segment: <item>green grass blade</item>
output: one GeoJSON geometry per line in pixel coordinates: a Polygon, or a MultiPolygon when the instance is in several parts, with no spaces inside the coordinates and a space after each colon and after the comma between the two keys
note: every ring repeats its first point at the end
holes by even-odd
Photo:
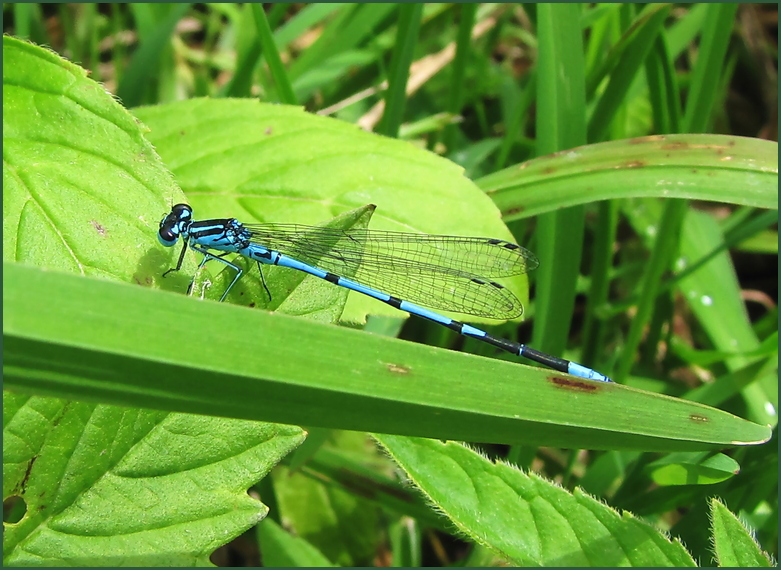
{"type": "Polygon", "coordinates": [[[665,34],[661,33],[656,39],[653,48],[646,61],[646,76],[654,119],[655,132],[669,134],[680,132],[680,96],[675,74],[674,62],[670,57],[665,34]]]}
{"type": "Polygon", "coordinates": [[[133,19],[141,41],[147,40],[152,34],[154,29],[156,17],[156,11],[160,9],[160,6],[156,7],[146,3],[132,3],[128,6],[133,16],[133,19]]]}
{"type": "Polygon", "coordinates": [[[725,56],[731,35],[737,4],[733,3],[708,5],[708,11],[705,18],[697,59],[694,68],[683,120],[683,131],[688,132],[706,132],[711,124],[715,100],[719,92],[715,87],[721,84],[723,77],[725,56]]]}
{"type": "Polygon", "coordinates": [[[481,178],[475,182],[493,199],[506,221],[530,217],[562,207],[599,200],[635,197],[670,197],[705,200],[770,209],[778,208],[778,146],[776,142],[752,138],[707,134],[685,134],[647,137],[600,143],[534,159],[481,178]]]}
{"type": "Polygon", "coordinates": [[[525,86],[523,86],[520,100],[513,107],[512,112],[505,125],[505,133],[502,138],[501,145],[497,154],[494,170],[499,170],[505,166],[510,155],[512,148],[516,141],[523,132],[523,127],[526,120],[528,120],[528,112],[534,100],[537,90],[537,73],[533,68],[529,74],[530,76],[525,86]]]}
{"type": "Polygon", "coordinates": [[[677,252],[679,241],[680,227],[688,209],[688,202],[678,200],[667,203],[659,224],[657,238],[642,281],[640,296],[636,314],[632,318],[631,325],[614,373],[615,381],[620,382],[625,381],[628,375],[647,324],[652,315],[657,295],[661,286],[661,278],[663,274],[670,266],[677,252]]]}
{"type": "MultiPolygon", "coordinates": [[[[471,35],[474,24],[478,6],[474,3],[465,3],[460,5],[459,21],[455,57],[452,64],[452,71],[446,107],[447,112],[453,115],[460,114],[465,95],[464,77],[468,66],[468,60],[471,49],[471,35]]],[[[448,149],[454,148],[456,131],[458,127],[450,124],[445,131],[445,144],[448,149]]]]}
{"type": "Polygon", "coordinates": [[[423,10],[423,4],[399,4],[399,17],[397,27],[397,37],[391,61],[388,79],[388,88],[385,93],[385,110],[377,131],[389,137],[397,137],[403,117],[406,104],[406,88],[409,75],[409,69],[414,57],[414,50],[417,42],[423,10]]]}
{"type": "Polygon", "coordinates": [[[337,11],[336,16],[328,22],[318,40],[297,58],[290,66],[289,75],[294,82],[305,73],[309,72],[315,69],[328,59],[361,46],[370,38],[376,34],[396,8],[397,4],[389,3],[387,4],[345,4],[337,11]]]}
{"type": "Polygon", "coordinates": [[[15,36],[21,39],[31,39],[32,22],[33,18],[33,13],[37,5],[33,3],[13,3],[13,15],[15,27],[14,32],[15,36]]]}
{"type": "Polygon", "coordinates": [[[287,73],[282,62],[262,5],[254,2],[251,6],[256,25],[261,51],[264,54],[276,86],[279,93],[281,102],[294,105],[298,103],[287,73]]]}
{"type": "MultiPolygon", "coordinates": [[[[111,52],[111,56],[113,68],[114,78],[117,84],[121,84],[124,73],[124,67],[123,63],[125,60],[126,48],[122,42],[114,41],[111,52]]],[[[123,16],[124,12],[118,4],[111,4],[110,9],[111,13],[110,18],[111,33],[118,38],[120,33],[124,28],[124,20],[123,16]]]]}
{"type": "Polygon", "coordinates": [[[669,12],[669,8],[664,6],[649,5],[646,11],[650,16],[645,13],[639,17],[644,20],[638,30],[633,34],[631,39],[626,46],[610,75],[610,80],[605,90],[600,96],[595,109],[590,118],[588,129],[588,141],[593,142],[601,141],[607,134],[612,120],[619,107],[625,103],[626,95],[635,76],[641,69],[656,39],[669,12]]]}
{"type": "MultiPolygon", "coordinates": [[[[640,300],[621,354],[615,375],[620,383],[628,374],[647,324],[653,315],[653,309],[659,289],[662,274],[672,263],[678,247],[678,239],[681,234],[681,225],[688,209],[688,201],[666,201],[661,219],[658,237],[654,245],[644,278],[640,300]]],[[[717,85],[722,74],[724,57],[729,37],[728,31],[732,28],[736,5],[714,5],[707,17],[698,61],[695,69],[684,118],[684,131],[702,131],[707,129],[714,99],[713,85],[717,85]]]]}
{"type": "MultiPolygon", "coordinates": [[[[719,376],[713,383],[693,391],[689,397],[710,403],[721,403],[739,390],[745,401],[750,418],[764,424],[773,425],[777,420],[774,398],[777,391],[777,351],[766,358],[756,352],[760,347],[756,334],[748,321],[744,305],[740,298],[739,288],[729,256],[722,252],[694,273],[679,282],[678,288],[683,298],[688,300],[688,307],[697,320],[698,326],[715,349],[731,356],[724,359],[724,365],[730,373],[719,376]]],[[[710,216],[694,211],[688,211],[681,235],[681,250],[678,265],[684,268],[688,260],[696,260],[713,250],[715,246],[723,241],[723,236],[710,216]]],[[[662,204],[645,200],[641,205],[627,205],[625,213],[638,235],[648,236],[650,228],[657,229],[662,215],[662,204]]],[[[675,350],[684,357],[685,351],[675,350]]]]}
{"type": "Polygon", "coordinates": [[[73,22],[73,7],[63,3],[58,5],[58,15],[62,24],[64,45],[65,50],[76,57],[78,57],[79,50],[78,47],[78,40],[76,34],[76,27],[73,22]]]}
{"type": "Polygon", "coordinates": [[[376,336],[275,313],[195,299],[112,282],[5,263],[4,268],[4,376],[6,388],[59,397],[274,422],[451,439],[573,447],[662,450],[704,450],[744,443],[757,443],[769,437],[769,429],[706,406],[610,384],[585,381],[544,370],[376,336]],[[195,331],[212,331],[207,342],[189,342],[195,331]],[[49,311],[35,310],[45,298],[49,311]]]}
{"type": "Polygon", "coordinates": [[[598,369],[603,368],[599,355],[603,354],[604,345],[607,333],[607,323],[602,319],[598,318],[598,309],[608,301],[609,289],[609,274],[612,263],[612,246],[616,237],[619,218],[619,208],[618,201],[610,201],[599,202],[599,215],[600,223],[596,231],[594,249],[595,254],[592,266],[592,277],[587,300],[586,319],[583,329],[584,344],[580,363],[598,369]]]}
{"type": "MultiPolygon", "coordinates": [[[[541,4],[538,8],[539,58],[538,71],[538,111],[536,128],[538,135],[537,154],[545,154],[583,144],[586,140],[584,60],[579,6],[570,4],[541,4]]],[[[537,235],[537,252],[541,265],[537,273],[537,292],[533,341],[537,348],[555,355],[561,354],[566,344],[574,306],[575,286],[580,266],[584,225],[583,208],[575,207],[556,211],[539,217],[537,235]]]]}
{"type": "Polygon", "coordinates": [[[678,282],[693,274],[715,257],[725,251],[754,236],[760,232],[778,223],[778,214],[777,210],[768,210],[751,219],[731,229],[731,231],[725,232],[725,240],[709,252],[677,274],[665,284],[662,291],[666,291],[676,286],[678,282]]]}
{"type": "MultiPolygon", "coordinates": [[[[760,345],[749,321],[740,294],[740,285],[737,280],[728,254],[724,251],[699,271],[681,280],[679,287],[685,297],[690,300],[689,306],[716,350],[737,354],[724,362],[728,370],[736,371],[760,359],[750,356],[760,345]]],[[[754,382],[743,389],[741,393],[746,403],[748,415],[755,421],[767,424],[774,424],[779,420],[776,413],[778,384],[777,371],[757,376],[754,382]]],[[[682,236],[683,240],[681,254],[687,259],[698,259],[723,238],[713,219],[699,212],[693,211],[688,214],[682,236]]]]}
{"type": "Polygon", "coordinates": [[[283,50],[294,40],[305,33],[309,29],[325,21],[330,15],[347,5],[344,3],[306,4],[302,9],[274,31],[274,39],[279,50],[283,50]]]}
{"type": "Polygon", "coordinates": [[[668,29],[668,33],[670,56],[673,61],[679,57],[696,39],[698,35],[702,32],[703,23],[709,10],[707,3],[693,4],[690,9],[668,29]]]}
{"type": "Polygon", "coordinates": [[[123,74],[122,79],[117,89],[117,96],[126,107],[134,107],[140,105],[150,81],[155,75],[160,63],[160,57],[174,32],[176,24],[190,8],[190,3],[183,3],[174,6],[162,22],[156,23],[153,28],[149,30],[148,34],[141,34],[144,39],[123,74]]]}
{"type": "Polygon", "coordinates": [[[235,17],[234,25],[236,61],[236,66],[230,81],[218,92],[221,96],[230,97],[250,97],[256,69],[261,55],[261,48],[252,12],[252,5],[245,4],[235,17]]]}

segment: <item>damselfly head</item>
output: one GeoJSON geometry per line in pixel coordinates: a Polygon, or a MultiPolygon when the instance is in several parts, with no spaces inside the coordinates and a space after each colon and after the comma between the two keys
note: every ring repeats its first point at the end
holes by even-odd
{"type": "Polygon", "coordinates": [[[192,208],[186,204],[178,204],[173,206],[170,213],[161,220],[158,235],[159,242],[164,246],[169,247],[173,246],[182,232],[185,224],[191,221],[192,217],[192,208]]]}

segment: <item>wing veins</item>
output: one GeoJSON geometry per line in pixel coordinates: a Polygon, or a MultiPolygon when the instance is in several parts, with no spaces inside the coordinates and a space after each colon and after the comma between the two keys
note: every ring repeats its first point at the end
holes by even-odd
{"type": "Polygon", "coordinates": [[[508,242],[483,238],[464,238],[456,236],[437,236],[368,230],[346,230],[288,224],[244,225],[251,233],[251,241],[283,254],[399,298],[434,309],[499,319],[515,318],[523,312],[522,304],[512,292],[487,278],[521,274],[536,267],[537,261],[531,252],[513,244],[511,249],[504,247],[508,242]],[[498,253],[504,257],[497,263],[480,263],[476,258],[498,253]],[[461,255],[454,257],[453,246],[457,248],[461,255]]]}

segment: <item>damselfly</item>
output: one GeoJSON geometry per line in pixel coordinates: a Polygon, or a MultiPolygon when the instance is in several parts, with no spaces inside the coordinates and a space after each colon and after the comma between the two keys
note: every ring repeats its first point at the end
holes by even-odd
{"type": "Polygon", "coordinates": [[[161,244],[171,248],[181,236],[183,245],[176,267],[166,271],[164,275],[180,269],[188,246],[204,256],[199,269],[212,258],[235,270],[234,278],[221,297],[222,302],[244,272],[240,267],[224,258],[228,253],[237,253],[257,262],[262,275],[262,264],[275,265],[297,269],[348,289],[362,293],[396,308],[445,326],[464,336],[481,340],[501,349],[566,373],[590,380],[611,381],[608,377],[585,366],[538,351],[523,344],[495,337],[475,327],[436,313],[432,309],[504,320],[522,315],[523,305],[512,292],[492,279],[518,275],[537,268],[538,262],[533,253],[518,245],[500,239],[431,235],[359,229],[342,229],[288,224],[243,224],[235,219],[193,220],[191,206],[178,203],[161,222],[158,237],[161,244]]]}

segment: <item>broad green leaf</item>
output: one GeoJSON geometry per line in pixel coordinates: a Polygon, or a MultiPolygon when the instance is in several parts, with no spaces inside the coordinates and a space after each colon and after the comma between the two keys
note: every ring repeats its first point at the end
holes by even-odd
{"type": "Polygon", "coordinates": [[[473,540],[493,549],[514,564],[521,566],[602,566],[695,566],[694,561],[679,541],[672,541],[662,532],[626,513],[621,514],[578,489],[572,493],[532,473],[525,473],[508,464],[494,463],[459,443],[382,435],[378,439],[411,480],[437,509],[450,518],[459,530],[473,540]]]}
{"type": "Polygon", "coordinates": [[[706,453],[691,454],[683,453],[672,453],[661,459],[648,464],[645,469],[655,483],[661,486],[680,485],[695,485],[712,484],[720,482],[735,476],[740,470],[739,464],[729,456],[722,454],[711,455],[706,453]]]}
{"type": "Polygon", "coordinates": [[[8,37],[3,37],[3,68],[3,259],[148,285],[158,280],[167,264],[165,252],[153,246],[158,221],[170,208],[170,200],[181,201],[181,193],[144,135],[145,128],[79,67],[42,48],[8,37]]]}
{"type": "Polygon", "coordinates": [[[771,430],[707,406],[609,383],[587,381],[547,370],[435,348],[279,314],[111,282],[4,263],[4,378],[6,388],[92,401],[320,427],[501,443],[521,443],[591,449],[702,450],[765,441],[771,430]],[[45,297],[48,310],[38,310],[45,297]]]}
{"type": "Polygon", "coordinates": [[[301,442],[305,435],[298,427],[83,403],[6,393],[4,399],[3,496],[20,496],[28,507],[25,516],[15,524],[4,524],[4,566],[70,565],[75,566],[209,566],[208,558],[214,549],[239,535],[263,518],[268,508],[246,494],[246,489],[266,474],[284,456],[301,442]]]}
{"type": "Polygon", "coordinates": [[[772,209],[778,208],[778,146],[776,142],[732,136],[704,134],[683,134],[654,136],[608,142],[580,147],[537,158],[481,178],[476,183],[493,199],[506,221],[534,216],[557,208],[601,200],[642,196],[707,200],[772,209]]]}
{"type": "MultiPolygon", "coordinates": [[[[6,531],[6,563],[25,564],[33,560],[68,560],[75,565],[118,565],[134,558],[137,565],[207,563],[209,553],[262,518],[266,507],[246,496],[246,490],[302,439],[301,429],[255,423],[194,417],[34,398],[33,408],[21,406],[10,425],[18,444],[4,446],[5,496],[16,493],[27,502],[27,516],[6,531]],[[158,502],[128,502],[120,515],[121,497],[138,494],[142,489],[158,502]],[[187,449],[180,441],[208,438],[210,434],[218,439],[197,449],[187,449]],[[165,477],[146,474],[146,465],[170,466],[165,477]],[[39,421],[34,409],[53,406],[48,423],[39,421]],[[229,448],[229,455],[219,448],[222,442],[232,442],[247,449],[229,448]],[[38,489],[58,489],[58,494],[40,495],[38,489]],[[175,426],[177,438],[166,437],[168,426],[175,426]],[[254,464],[248,469],[236,471],[244,460],[254,464]],[[104,442],[98,437],[104,432],[114,438],[104,442]],[[248,441],[247,432],[257,434],[257,442],[248,441]],[[57,481],[74,479],[75,483],[64,486],[57,481]],[[78,456],[60,453],[72,447],[78,456]],[[27,434],[37,436],[40,442],[31,442],[27,434]],[[176,460],[188,470],[174,468],[176,460]]],[[[4,172],[4,259],[144,285],[155,283],[170,265],[155,238],[156,226],[173,201],[182,201],[181,194],[144,135],[146,129],[81,69],[44,49],[4,36],[4,172]]],[[[144,326],[128,322],[113,332],[125,344],[144,326]]],[[[182,272],[193,272],[195,260],[189,260],[182,272]]],[[[21,396],[3,394],[10,406],[21,396]]],[[[132,305],[126,305],[127,313],[141,316],[132,305]]],[[[104,381],[117,370],[103,373],[104,381]]],[[[84,290],[85,302],[93,293],[84,290]]]]}
{"type": "Polygon", "coordinates": [[[720,567],[771,567],[775,565],[768,554],[762,550],[744,524],[717,499],[712,499],[710,503],[714,550],[720,567]]]}

